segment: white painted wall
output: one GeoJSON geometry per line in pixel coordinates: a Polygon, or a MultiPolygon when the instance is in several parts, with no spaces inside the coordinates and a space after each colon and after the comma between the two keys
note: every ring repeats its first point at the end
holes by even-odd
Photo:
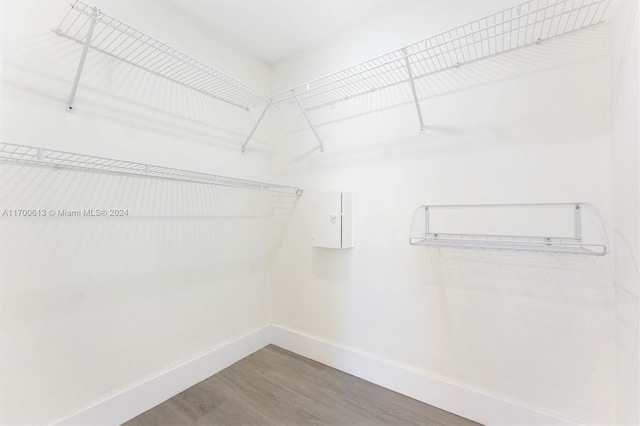
{"type": "MultiPolygon", "coordinates": [[[[325,145],[324,154],[298,114],[281,109],[281,123],[273,136],[279,145],[271,167],[274,179],[297,182],[307,190],[343,190],[356,192],[356,249],[338,251],[310,247],[310,198],[303,197],[291,220],[271,272],[274,324],[333,344],[413,368],[456,384],[583,424],[611,424],[615,422],[615,323],[611,257],[602,258],[418,248],[407,244],[412,211],[420,204],[498,203],[587,201],[597,206],[611,224],[609,44],[605,25],[433,76],[418,84],[427,133],[419,136],[415,108],[405,87],[361,97],[312,114],[325,145]]],[[[274,66],[274,90],[284,89],[499,9],[510,2],[505,2],[446,2],[415,3],[363,25],[274,66]]]]}
{"type": "Polygon", "coordinates": [[[615,3],[610,26],[611,44],[611,98],[613,189],[613,214],[616,304],[616,334],[617,420],[619,424],[640,424],[639,366],[640,362],[638,347],[640,304],[640,198],[640,129],[638,119],[640,115],[640,70],[638,64],[640,53],[638,26],[640,15],[637,1],[620,1],[615,3]]]}
{"type": "MultiPolygon", "coordinates": [[[[2,165],[0,172],[0,210],[16,208],[68,209],[85,208],[121,208],[130,210],[129,218],[100,219],[62,218],[24,219],[0,217],[0,424],[46,424],[137,384],[269,322],[268,290],[266,286],[267,218],[273,202],[267,193],[169,181],[2,165]]],[[[2,1],[2,141],[248,178],[265,179],[267,170],[265,156],[259,152],[266,130],[259,131],[250,156],[240,156],[240,146],[257,112],[246,113],[99,54],[90,53],[78,92],[75,115],[65,108],[82,46],[52,33],[69,7],[65,0],[2,1]]],[[[268,66],[159,1],[104,1],[95,3],[105,11],[265,92],[269,92],[268,66]]]]}

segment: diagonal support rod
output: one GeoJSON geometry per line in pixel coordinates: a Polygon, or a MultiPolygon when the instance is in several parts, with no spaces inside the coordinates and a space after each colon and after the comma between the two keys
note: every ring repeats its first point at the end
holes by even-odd
{"type": "Polygon", "coordinates": [[[574,224],[575,226],[575,239],[579,241],[582,241],[582,226],[581,209],[581,205],[576,203],[575,208],[574,224]]]}
{"type": "Polygon", "coordinates": [[[408,79],[410,83],[417,112],[420,123],[420,132],[421,134],[425,132],[425,126],[423,120],[416,89],[415,86],[414,79],[409,59],[406,48],[403,51],[404,57],[407,69],[408,79]]]}
{"type": "Polygon", "coordinates": [[[263,119],[266,113],[272,104],[272,102],[270,99],[269,101],[263,110],[258,120],[255,124],[253,128],[247,137],[243,145],[242,146],[241,151],[244,155],[245,149],[259,125],[263,119]]]}
{"type": "Polygon", "coordinates": [[[94,7],[93,12],[94,17],[92,17],[85,41],[80,59],[76,73],[70,97],[67,103],[67,107],[71,112],[74,108],[74,101],[77,89],[80,79],[89,47],[91,43],[92,38],[94,29],[97,19],[97,15],[98,11],[94,7]]]}
{"type": "Polygon", "coordinates": [[[324,152],[324,147],[322,141],[319,136],[315,128],[311,122],[305,110],[301,104],[297,96],[298,95],[294,95],[294,98],[306,121],[309,126],[314,134],[319,144],[320,150],[322,152],[324,152]]]}

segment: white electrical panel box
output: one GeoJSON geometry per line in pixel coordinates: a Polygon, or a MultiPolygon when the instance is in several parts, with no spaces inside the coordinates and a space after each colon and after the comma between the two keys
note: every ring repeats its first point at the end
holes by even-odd
{"type": "Polygon", "coordinates": [[[354,224],[355,208],[355,194],[351,192],[343,192],[333,191],[331,192],[318,192],[314,194],[312,205],[312,233],[311,238],[312,246],[317,247],[340,249],[355,248],[355,228],[354,224]]]}

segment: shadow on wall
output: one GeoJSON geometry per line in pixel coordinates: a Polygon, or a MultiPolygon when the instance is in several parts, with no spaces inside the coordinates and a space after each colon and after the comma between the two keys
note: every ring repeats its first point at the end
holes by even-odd
{"type": "MultiPolygon", "coordinates": [[[[632,29],[638,18],[639,8],[639,3],[636,1],[623,1],[621,0],[613,3],[614,9],[612,13],[612,25],[610,25],[610,37],[612,46],[621,46],[622,52],[628,52],[632,39],[633,33],[632,29]]],[[[612,70],[612,81],[611,86],[613,90],[612,97],[612,105],[616,105],[620,90],[622,86],[621,81],[627,64],[630,57],[628,54],[615,54],[619,52],[612,52],[611,58],[612,62],[611,66],[612,70]]]]}
{"type": "Polygon", "coordinates": [[[473,292],[534,300],[552,301],[569,305],[598,307],[612,309],[614,302],[614,295],[609,284],[611,280],[606,271],[606,260],[589,256],[565,255],[486,250],[476,250],[439,247],[417,248],[424,252],[420,255],[425,285],[443,287],[453,291],[462,293],[473,292]]]}
{"type": "Polygon", "coordinates": [[[269,227],[269,264],[273,261],[283,240],[286,231],[289,225],[300,198],[299,196],[290,194],[272,194],[270,198],[271,209],[269,227]]]}
{"type": "Polygon", "coordinates": [[[4,208],[44,209],[46,217],[2,217],[2,232],[7,259],[13,259],[3,272],[21,280],[48,280],[53,276],[64,281],[116,281],[124,276],[186,272],[223,264],[248,263],[256,267],[263,264],[275,248],[273,242],[281,239],[297,202],[298,196],[197,183],[10,164],[3,164],[0,173],[3,184],[0,199],[4,208]],[[86,210],[104,210],[121,210],[120,216],[94,217],[84,215],[86,210]]]}
{"type": "Polygon", "coordinates": [[[638,402],[637,397],[640,393],[639,381],[640,377],[639,364],[640,357],[639,340],[640,330],[639,326],[640,320],[640,301],[638,295],[630,292],[619,286],[616,287],[616,364],[618,389],[623,389],[625,393],[619,392],[617,399],[619,416],[624,415],[628,420],[638,416],[638,402]]]}
{"type": "MultiPolygon", "coordinates": [[[[239,149],[260,113],[259,108],[248,111],[194,90],[112,57],[90,49],[88,54],[75,101],[77,114],[96,119],[146,131],[167,137],[194,142],[222,149],[235,151],[239,149]]],[[[66,108],[82,47],[77,42],[57,35],[52,31],[5,44],[3,62],[4,71],[3,84],[6,92],[17,91],[50,104],[55,107],[66,108]]],[[[252,140],[251,149],[252,153],[265,157],[270,151],[268,143],[258,135],[252,140]]]]}
{"type": "Polygon", "coordinates": [[[622,276],[625,272],[631,279],[625,283],[618,282],[614,283],[616,314],[616,376],[618,392],[616,396],[617,400],[618,417],[620,422],[634,423],[639,415],[639,408],[638,395],[640,395],[640,297],[638,293],[640,284],[640,266],[637,262],[637,257],[624,234],[614,229],[614,254],[617,258],[619,267],[628,269],[624,271],[615,271],[622,276]]]}

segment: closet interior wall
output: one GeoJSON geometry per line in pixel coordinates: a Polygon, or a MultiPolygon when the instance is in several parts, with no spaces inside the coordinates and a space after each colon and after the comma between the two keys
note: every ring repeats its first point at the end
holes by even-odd
{"type": "MultiPolygon", "coordinates": [[[[563,256],[544,254],[413,247],[406,242],[412,214],[418,204],[474,204],[583,201],[595,204],[611,224],[611,206],[609,49],[606,24],[429,76],[415,83],[427,132],[419,134],[410,86],[406,84],[309,111],[326,148],[320,156],[314,137],[300,117],[282,107],[274,140],[278,145],[271,167],[274,178],[296,182],[310,195],[314,190],[353,191],[356,195],[356,249],[339,251],[310,247],[309,238],[311,211],[310,198],[301,198],[271,272],[274,325],[450,381],[464,387],[580,423],[607,424],[615,423],[615,311],[611,257],[563,256]]],[[[436,34],[515,4],[507,1],[482,2],[446,2],[410,3],[397,12],[383,15],[274,66],[273,89],[278,92],[418,40],[426,33],[436,34]]]]}
{"type": "MultiPolygon", "coordinates": [[[[0,355],[0,424],[37,424],[55,421],[270,322],[269,294],[266,281],[270,215],[280,194],[171,180],[7,164],[0,165],[0,197],[2,208],[49,209],[129,209],[129,217],[103,218],[59,217],[33,218],[2,218],[0,222],[1,278],[0,334],[3,340],[0,355]]],[[[65,108],[82,48],[80,44],[55,34],[55,27],[70,7],[66,0],[2,1],[3,60],[1,141],[261,181],[268,181],[266,156],[268,123],[254,137],[252,156],[241,156],[238,150],[257,115],[218,101],[90,49],[77,95],[75,114],[65,108]]],[[[262,91],[269,93],[269,66],[160,1],[97,1],[92,4],[262,91]]]]}
{"type": "Polygon", "coordinates": [[[617,420],[619,424],[640,424],[640,354],[638,346],[640,311],[640,182],[640,126],[638,122],[640,115],[640,71],[638,60],[640,53],[640,7],[637,1],[620,2],[609,24],[611,46],[611,121],[613,200],[613,225],[612,240],[614,248],[615,275],[614,282],[616,309],[616,372],[617,420]]]}

